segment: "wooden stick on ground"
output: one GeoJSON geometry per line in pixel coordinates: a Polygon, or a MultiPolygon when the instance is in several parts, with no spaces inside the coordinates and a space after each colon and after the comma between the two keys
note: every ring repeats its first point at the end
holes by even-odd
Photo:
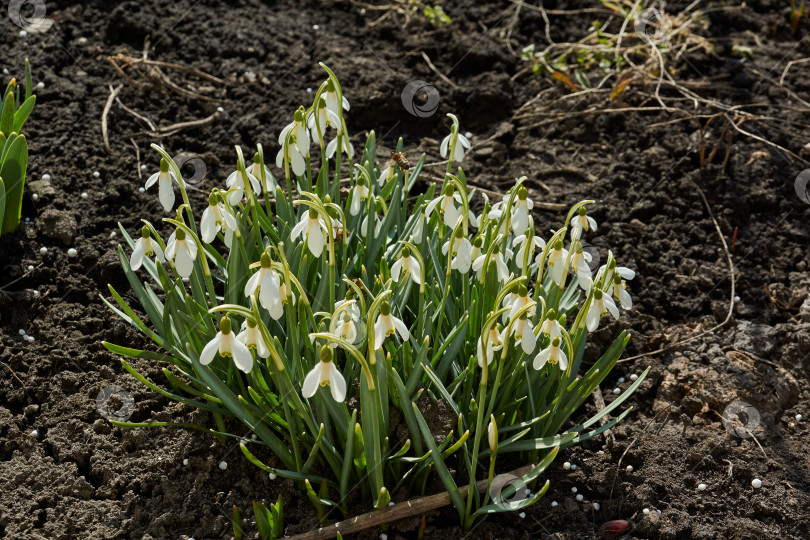
{"type": "Polygon", "coordinates": [[[116,97],[124,85],[119,85],[114,89],[110,85],[110,94],[104,107],[101,122],[102,132],[106,153],[111,155],[111,150],[108,136],[107,117],[113,102],[116,97]]]}
{"type": "MultiPolygon", "coordinates": [[[[373,511],[305,533],[294,536],[290,540],[322,540],[335,538],[338,532],[343,536],[361,531],[375,526],[426,513],[432,510],[451,504],[450,495],[446,492],[398,503],[389,507],[373,511]]],[[[507,473],[519,478],[532,470],[535,465],[531,464],[507,473]]],[[[483,480],[476,483],[476,488],[479,492],[487,488],[487,480],[483,480]]],[[[458,488],[463,498],[466,496],[469,487],[465,485],[458,488]]]]}

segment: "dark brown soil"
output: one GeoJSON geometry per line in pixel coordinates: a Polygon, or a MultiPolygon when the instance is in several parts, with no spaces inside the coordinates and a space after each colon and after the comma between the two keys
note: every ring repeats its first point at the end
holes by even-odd
{"type": "MultiPolygon", "coordinates": [[[[703,188],[734,260],[737,297],[731,323],[709,335],[663,353],[620,364],[604,391],[607,402],[619,380],[652,365],[652,373],[630,401],[635,410],[616,430],[614,445],[601,438],[562,453],[552,468],[550,493],[524,515],[497,515],[467,534],[469,538],[594,538],[606,520],[629,519],[631,538],[808,538],[810,498],[810,312],[808,259],[810,208],[794,194],[794,177],[809,165],[757,140],[736,136],[726,167],[720,168],[725,146],[712,165],[701,170],[696,122],[661,123],[676,117],[659,113],[585,114],[526,130],[533,120],[513,120],[515,110],[546,88],[538,104],[550,103],[568,92],[560,83],[527,74],[510,80],[524,65],[502,41],[516,8],[512,2],[444,2],[454,24],[436,31],[415,16],[406,28],[396,13],[371,26],[384,12],[342,2],[279,2],[154,1],[46,3],[56,23],[47,33],[20,38],[18,28],[2,17],[2,67],[19,76],[25,56],[31,59],[36,81],[45,82],[26,130],[30,143],[29,181],[50,173],[54,194],[25,199],[23,215],[30,218],[16,235],[0,238],[0,538],[228,538],[232,504],[249,517],[251,501],[285,498],[288,535],[317,527],[311,504],[289,482],[270,479],[242,459],[237,448],[192,431],[114,429],[100,416],[95,399],[103,388],[117,384],[135,397],[133,421],[206,420],[206,416],[169,401],[141,386],[99,342],[143,345],[141,338],[101,304],[108,282],[127,292],[115,251],[121,235],[110,237],[119,221],[132,233],[139,219],[163,216],[156,194],[137,190],[158,165],[149,137],[137,136],[142,172],[129,137],[147,128],[115,104],[109,115],[111,156],[102,149],[101,116],[111,85],[123,84],[121,102],[161,126],[204,118],[223,108],[211,125],[161,139],[170,152],[191,151],[205,159],[209,185],[221,183],[233,167],[235,143],[249,149],[259,142],[275,156],[277,132],[323,78],[318,60],[335,69],[352,104],[348,123],[357,133],[374,128],[388,149],[402,136],[409,154],[428,151],[428,163],[438,161],[438,142],[448,128],[444,113],[454,112],[474,135],[472,157],[464,162],[470,182],[495,191],[525,174],[534,200],[570,204],[587,197],[597,199],[598,234],[586,238],[603,251],[609,245],[622,264],[639,272],[631,287],[636,303],[627,318],[598,332],[594,347],[610,340],[624,323],[634,336],[627,356],[655,351],[724,321],[732,292],[723,245],[695,186],[703,188]],[[164,87],[127,85],[106,59],[118,53],[140,57],[146,35],[151,35],[150,59],[189,65],[221,78],[225,84],[202,83],[193,88],[211,101],[169,93],[164,87]],[[442,95],[438,112],[427,119],[410,116],[400,103],[401,89],[414,78],[432,82],[442,95]],[[735,399],[751,403],[759,415],[756,439],[736,437],[724,428],[719,415],[735,399]],[[421,57],[423,50],[455,86],[440,80],[421,57]],[[25,329],[36,341],[24,342],[17,329],[25,329]],[[577,503],[572,486],[585,498],[577,503]],[[564,471],[565,460],[578,466],[564,471]]],[[[777,80],[788,61],[810,56],[810,21],[803,21],[796,36],[787,27],[786,3],[756,2],[740,10],[712,13],[707,32],[718,46],[713,56],[695,53],[678,70],[682,79],[723,81],[706,94],[730,104],[763,104],[752,112],[785,120],[743,124],[751,132],[810,160],[807,114],[784,90],[752,74],[750,67],[777,80]],[[753,57],[732,58],[731,45],[751,46],[753,57]]],[[[544,22],[539,12],[524,7],[511,35],[514,49],[545,40],[544,22]]],[[[551,16],[553,40],[574,41],[583,36],[595,15],[551,16]]],[[[428,515],[426,538],[461,537],[453,510],[428,515]]],[[[801,63],[792,69],[784,84],[805,101],[810,100],[810,73],[801,63]]],[[[415,538],[418,518],[364,533],[361,537],[415,538]]],[[[575,112],[609,104],[587,98],[560,102],[559,110],[575,112]]],[[[540,232],[560,223],[562,213],[535,212],[540,232]]],[[[135,368],[160,385],[165,382],[156,365],[135,361],[135,368]]],[[[596,2],[559,3],[547,9],[598,7],[596,2]]],[[[166,70],[184,88],[188,78],[179,71],[166,70]]],[[[717,139],[720,122],[708,134],[717,139]]]]}

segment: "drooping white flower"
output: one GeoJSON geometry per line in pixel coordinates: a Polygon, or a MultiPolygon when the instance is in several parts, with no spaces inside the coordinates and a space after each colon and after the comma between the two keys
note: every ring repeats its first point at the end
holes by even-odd
{"type": "Polygon", "coordinates": [[[581,246],[575,251],[571,261],[571,268],[577,275],[579,285],[583,290],[587,291],[590,289],[592,282],[592,276],[589,264],[591,262],[592,258],[591,254],[583,250],[581,246]]]}
{"type": "Polygon", "coordinates": [[[402,320],[391,314],[390,305],[387,301],[383,301],[380,309],[380,313],[374,326],[374,339],[373,350],[380,350],[386,337],[397,332],[401,337],[403,341],[408,341],[410,336],[409,330],[402,320]]]}
{"type": "Polygon", "coordinates": [[[327,87],[325,94],[326,108],[339,117],[341,105],[346,112],[350,109],[350,104],[346,97],[341,95],[340,100],[335,87],[331,79],[327,80],[327,87]]]}
{"type": "MultiPolygon", "coordinates": [[[[465,153],[465,149],[469,149],[471,146],[470,142],[465,136],[458,132],[458,137],[452,158],[452,160],[459,163],[463,160],[465,153]]],[[[449,147],[456,127],[451,127],[451,133],[443,139],[440,145],[440,155],[445,159],[448,155],[449,147]]]]}
{"type": "Polygon", "coordinates": [[[176,270],[181,277],[188,278],[194,270],[194,262],[197,256],[197,244],[192,240],[187,238],[185,231],[179,227],[170,237],[167,243],[165,254],[166,260],[174,260],[176,270]]]}
{"type": "Polygon", "coordinates": [[[480,257],[482,253],[483,237],[479,235],[474,238],[472,243],[471,256],[471,260],[474,261],[480,257]]]}
{"type": "Polygon", "coordinates": [[[302,385],[302,396],[308,399],[313,397],[317,391],[319,386],[329,386],[333,400],[339,403],[344,401],[346,396],[346,382],[339,370],[333,361],[333,355],[332,348],[324,346],[321,350],[321,359],[311,371],[306,376],[302,385]]]}
{"type": "Polygon", "coordinates": [[[626,282],[624,281],[619,273],[614,273],[612,282],[611,282],[607,292],[615,301],[618,301],[623,309],[628,310],[632,308],[632,298],[626,288],[626,282]]]}
{"type": "Polygon", "coordinates": [[[333,317],[338,317],[344,311],[349,313],[353,321],[358,322],[361,316],[361,312],[356,300],[348,298],[350,293],[347,293],[347,298],[343,300],[338,300],[335,304],[335,308],[333,317]]]}
{"type": "Polygon", "coordinates": [[[424,212],[420,213],[412,230],[412,236],[414,244],[421,244],[423,238],[423,234],[426,217],[424,212]]]}
{"type": "Polygon", "coordinates": [[[160,171],[149,177],[145,185],[145,189],[148,189],[157,182],[159,191],[159,199],[166,212],[171,212],[173,208],[175,200],[175,195],[172,182],[176,183],[178,182],[173,173],[169,172],[169,163],[165,158],[160,161],[160,171]]]}
{"type": "MultiPolygon", "coordinates": [[[[518,267],[522,268],[527,247],[528,242],[528,238],[526,234],[522,234],[515,237],[513,241],[513,247],[517,247],[517,251],[515,255],[515,262],[518,267]]],[[[546,243],[543,239],[536,235],[534,235],[530,246],[529,246],[529,261],[531,262],[532,255],[536,249],[542,251],[545,247],[546,243]]]]}
{"type": "Polygon", "coordinates": [[[540,332],[545,335],[551,340],[557,337],[561,336],[561,326],[556,317],[556,313],[554,309],[550,309],[546,314],[543,322],[541,326],[540,332]]]}
{"type": "MultiPolygon", "coordinates": [[[[349,311],[344,309],[341,314],[335,313],[330,324],[330,333],[344,339],[353,345],[357,338],[357,323],[352,317],[349,311]]],[[[339,346],[337,343],[331,342],[330,346],[334,347],[339,346]]]]}
{"type": "Polygon", "coordinates": [[[310,111],[307,117],[307,124],[310,130],[312,139],[318,140],[318,128],[320,128],[320,133],[321,137],[325,136],[327,127],[332,127],[339,130],[341,123],[338,114],[327,107],[325,97],[321,97],[319,101],[318,112],[318,119],[316,124],[315,114],[314,109],[310,111]]]}
{"type": "Polygon", "coordinates": [[[259,357],[264,358],[268,358],[270,354],[269,349],[256,323],[252,320],[248,319],[243,322],[241,326],[242,330],[235,338],[249,349],[254,349],[259,357]]]}
{"type": "Polygon", "coordinates": [[[468,220],[469,226],[476,228],[480,228],[481,218],[482,220],[483,215],[476,216],[472,210],[470,210],[468,216],[468,220]]]}
{"type": "Polygon", "coordinates": [[[594,292],[594,297],[586,315],[586,326],[590,332],[595,331],[598,327],[601,317],[609,313],[617,320],[619,319],[619,312],[612,298],[608,295],[603,294],[601,290],[597,288],[594,292]]]}
{"type": "Polygon", "coordinates": [[[529,354],[536,348],[536,337],[533,331],[532,324],[525,313],[520,316],[520,318],[512,324],[512,333],[520,343],[524,353],[529,354]]]}
{"type": "Polygon", "coordinates": [[[480,337],[478,341],[477,352],[478,364],[480,368],[483,368],[483,362],[486,357],[487,366],[491,364],[494,358],[494,352],[503,348],[503,339],[502,332],[498,329],[497,325],[493,324],[489,331],[489,335],[486,348],[486,355],[484,355],[483,346],[483,336],[480,337]]]}
{"type": "MultiPolygon", "coordinates": [[[[509,279],[510,273],[503,255],[500,251],[495,251],[491,256],[490,261],[495,263],[499,282],[505,283],[509,279]]],[[[484,252],[473,262],[472,267],[476,272],[480,281],[484,264],[486,260],[486,255],[484,252]]],[[[506,258],[511,259],[513,255],[511,250],[507,249],[506,252],[506,258]]]]}
{"type": "MultiPolygon", "coordinates": [[[[245,190],[245,185],[244,176],[238,169],[229,175],[226,180],[226,186],[228,189],[228,201],[230,205],[234,206],[241,202],[244,196],[245,190]]],[[[253,172],[245,171],[255,196],[261,195],[261,184],[258,178],[251,173],[253,172]]]]}
{"type": "Polygon", "coordinates": [[[571,229],[571,240],[580,240],[583,230],[588,231],[590,230],[597,231],[597,223],[592,217],[588,216],[586,208],[584,206],[579,208],[577,216],[572,220],[571,229]]]}
{"type": "Polygon", "coordinates": [[[487,215],[488,220],[494,220],[498,225],[494,235],[506,235],[506,220],[501,220],[501,218],[504,214],[504,210],[503,208],[504,204],[508,203],[508,197],[505,197],[504,200],[495,203],[490,209],[487,215]]]}
{"type": "Polygon", "coordinates": [[[549,345],[538,353],[533,362],[533,366],[535,370],[541,370],[547,363],[554,364],[559,364],[560,369],[564,372],[567,370],[568,364],[568,359],[564,351],[560,349],[561,337],[555,337],[550,341],[549,345]]]}
{"type": "Polygon", "coordinates": [[[627,267],[617,266],[614,258],[610,262],[610,267],[603,265],[600,267],[599,272],[605,274],[604,283],[610,283],[614,278],[614,273],[618,273],[624,280],[632,280],[635,276],[635,271],[627,267]]]}
{"type": "Polygon", "coordinates": [[[463,234],[461,227],[455,231],[453,236],[443,245],[442,250],[443,255],[447,255],[449,249],[451,254],[451,268],[463,273],[469,272],[472,263],[471,256],[472,245],[468,239],[463,234]]]}
{"type": "Polygon", "coordinates": [[[276,160],[277,167],[282,168],[283,166],[285,150],[288,154],[293,172],[296,176],[304,176],[306,169],[306,157],[310,152],[310,143],[309,132],[304,123],[304,111],[302,107],[295,112],[294,121],[286,126],[282,131],[278,141],[282,148],[277,155],[276,160]],[[289,143],[286,138],[290,135],[289,143]]]}
{"type": "MultiPolygon", "coordinates": [[[[209,206],[204,211],[201,219],[200,230],[203,242],[210,244],[216,238],[217,232],[221,229],[223,233],[231,232],[235,231],[237,224],[233,215],[227,210],[222,202],[220,202],[218,194],[213,191],[209,197],[209,206]]],[[[230,242],[232,235],[226,234],[225,239],[227,247],[231,247],[230,242]]]]}
{"type": "Polygon", "coordinates": [[[504,321],[513,319],[520,310],[527,306],[532,306],[528,312],[528,316],[530,317],[534,316],[536,303],[530,298],[528,289],[525,285],[521,284],[515,293],[511,293],[505,296],[503,303],[504,307],[510,307],[510,310],[504,314],[504,321]]]}
{"type": "Polygon", "coordinates": [[[374,225],[374,238],[379,237],[382,225],[382,221],[379,216],[377,212],[379,209],[376,203],[372,203],[372,212],[364,217],[361,223],[360,228],[360,233],[364,238],[367,236],[369,228],[369,217],[373,215],[374,225]]]}
{"type": "Polygon", "coordinates": [[[300,221],[291,231],[291,239],[295,239],[300,236],[303,238],[312,254],[316,257],[319,257],[323,251],[328,230],[324,220],[320,218],[317,210],[310,208],[300,221]]]}
{"type": "Polygon", "coordinates": [[[549,274],[553,282],[561,287],[566,270],[566,263],[568,256],[568,251],[562,247],[562,240],[558,239],[552,249],[548,259],[549,274]]]}
{"type": "Polygon", "coordinates": [[[326,148],[326,157],[329,159],[333,157],[337,150],[339,140],[342,140],[342,152],[345,152],[349,158],[353,158],[355,154],[355,151],[346,131],[341,128],[336,137],[331,141],[329,143],[326,148]]]}
{"type": "Polygon", "coordinates": [[[515,234],[525,231],[528,227],[529,223],[528,218],[529,212],[533,207],[533,201],[528,198],[528,193],[526,188],[521,186],[518,191],[517,198],[512,209],[511,222],[512,229],[515,234]]]}
{"type": "Polygon", "coordinates": [[[387,162],[385,167],[381,169],[379,177],[377,178],[377,182],[380,187],[384,186],[388,181],[396,175],[398,169],[397,164],[393,160],[389,159],[387,162]]]}
{"type": "Polygon", "coordinates": [[[260,270],[251,276],[246,283],[244,290],[245,297],[258,294],[259,303],[270,313],[274,320],[279,320],[283,312],[283,302],[286,297],[282,299],[281,290],[281,280],[279,275],[272,267],[272,261],[270,255],[265,251],[261,256],[260,263],[261,265],[260,270]]]}
{"type": "Polygon", "coordinates": [[[369,189],[365,184],[365,180],[363,176],[359,176],[356,185],[352,191],[352,199],[349,211],[351,215],[355,216],[359,213],[363,206],[363,202],[369,197],[369,189]]]}
{"type": "Polygon", "coordinates": [[[449,227],[453,228],[461,214],[459,210],[455,205],[455,201],[461,203],[462,199],[458,193],[455,193],[453,185],[448,182],[442,194],[435,198],[427,205],[426,212],[427,218],[439,204],[440,212],[444,218],[444,223],[449,227]]]}
{"type": "Polygon", "coordinates": [[[402,271],[414,281],[417,285],[421,285],[421,268],[418,259],[412,256],[410,248],[406,246],[402,249],[401,256],[391,267],[391,276],[394,281],[398,282],[402,271]]]}
{"type": "MultiPolygon", "coordinates": [[[[257,151],[254,155],[253,165],[247,171],[249,175],[258,180],[261,188],[262,178],[262,170],[261,157],[257,151]]],[[[274,194],[276,189],[278,188],[278,184],[268,167],[266,165],[262,168],[264,169],[264,178],[266,185],[269,194],[274,194]]],[[[254,193],[258,195],[262,191],[254,189],[254,193]]],[[[251,184],[253,186],[252,181],[251,184]]]]}
{"type": "Polygon", "coordinates": [[[142,229],[142,235],[136,242],[130,258],[130,266],[133,271],[137,271],[142,265],[144,258],[154,255],[158,261],[163,262],[165,261],[164,253],[158,242],[151,239],[149,227],[145,226],[142,229]]]}
{"type": "Polygon", "coordinates": [[[223,357],[231,357],[237,368],[246,373],[251,372],[253,365],[253,357],[246,345],[237,339],[237,337],[232,331],[230,318],[225,315],[220,322],[220,330],[216,335],[203,349],[200,355],[200,364],[207,365],[213,361],[217,352],[223,357]]]}

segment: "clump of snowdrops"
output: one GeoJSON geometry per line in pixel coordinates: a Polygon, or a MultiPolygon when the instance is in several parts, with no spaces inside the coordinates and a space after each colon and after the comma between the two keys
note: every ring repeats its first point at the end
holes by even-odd
{"type": "Polygon", "coordinates": [[[121,265],[148,321],[142,320],[114,288],[108,306],[155,342],[161,353],[104,344],[120,355],[164,362],[167,389],[149,381],[123,360],[124,368],[157,393],[212,412],[215,428],[190,424],[114,422],[123,426],[178,426],[208,431],[223,440],[236,439],[248,460],[269,474],[297,481],[324,520],[334,508],[347,516],[350,501],[386,506],[394,493],[403,498],[421,493],[434,473],[441,479],[466,528],[488,513],[521,509],[539,500],[549,483],[526,499],[508,501],[473,488],[478,479],[494,480],[496,458],[511,452],[536,465],[520,481],[533,483],[561,449],[593,437],[621,420],[629,410],[601,426],[599,420],[616,409],[643,380],[643,376],[595,416],[573,426],[568,420],[609,373],[630,339],[624,331],[587,371],[581,369],[582,354],[590,332],[632,305],[625,281],[635,275],[608,254],[606,264],[593,273],[580,239],[598,228],[584,201],[573,206],[561,227],[544,238],[534,228],[524,177],[499,201],[485,200],[480,216],[470,209],[471,191],[460,165],[469,146],[455,115],[439,151],[449,159],[443,183],[416,195],[413,188],[424,166],[424,154],[412,166],[398,156],[380,155],[373,131],[360,152],[354,149],[344,120],[350,106],[335,75],[324,66],[328,74],[309,109],[299,108],[279,136],[280,150],[275,161],[285,181],[279,183],[267,166],[261,145],[248,164],[237,146],[234,170],[222,188],[213,188],[198,222],[180,171],[164,148],[152,146],[162,157],[160,171],[148,180],[147,189],[157,182],[160,199],[175,230],[166,242],[146,219],[134,240],[120,227],[128,246],[118,248],[121,265]],[[436,401],[443,401],[457,428],[448,433],[432,433],[422,411],[436,401]],[[246,424],[254,437],[238,435],[231,418],[246,424]],[[277,456],[272,466],[259,459],[261,446],[277,456]],[[472,495],[463,497],[458,486],[467,484],[472,495]],[[175,209],[176,190],[183,202],[175,209]]]}

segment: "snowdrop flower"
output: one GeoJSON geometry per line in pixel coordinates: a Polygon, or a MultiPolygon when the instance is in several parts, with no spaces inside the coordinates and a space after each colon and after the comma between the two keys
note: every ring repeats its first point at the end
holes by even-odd
{"type": "Polygon", "coordinates": [[[411,252],[410,248],[406,246],[401,250],[401,257],[391,266],[391,277],[395,282],[399,282],[401,272],[404,271],[406,276],[409,276],[415,284],[420,285],[421,283],[421,268],[419,262],[416,258],[411,256],[411,252]]]}
{"type": "Polygon", "coordinates": [[[568,257],[568,251],[562,247],[564,243],[559,238],[555,243],[548,258],[549,273],[553,282],[559,286],[563,285],[562,284],[566,269],[566,261],[568,257]]]}
{"type": "Polygon", "coordinates": [[[338,133],[337,137],[330,141],[326,149],[326,156],[328,159],[333,157],[337,149],[338,140],[342,138],[342,151],[346,153],[350,159],[354,157],[355,151],[351,142],[345,129],[341,129],[338,133]]]}
{"type": "Polygon", "coordinates": [[[480,215],[476,217],[473,211],[471,209],[468,214],[468,222],[470,226],[476,228],[480,228],[481,219],[483,218],[483,214],[480,215]]]}
{"type": "Polygon", "coordinates": [[[284,160],[285,151],[288,152],[290,162],[293,172],[296,176],[302,176],[305,174],[306,164],[305,156],[309,156],[310,143],[309,132],[307,128],[304,124],[304,111],[301,107],[295,112],[294,121],[286,126],[282,131],[279,137],[279,143],[282,147],[276,158],[276,166],[282,169],[284,160]],[[290,141],[286,140],[290,134],[290,141]]]}
{"type": "Polygon", "coordinates": [[[408,341],[410,336],[408,329],[402,320],[392,315],[389,302],[384,300],[380,308],[380,313],[374,326],[374,350],[378,350],[382,348],[384,339],[395,332],[399,333],[403,341],[408,341]]]}
{"type": "Polygon", "coordinates": [[[527,247],[530,249],[529,257],[530,261],[535,249],[543,250],[546,244],[544,240],[537,235],[533,236],[532,241],[530,246],[527,246],[528,242],[528,236],[529,231],[527,229],[526,233],[515,237],[513,241],[513,247],[518,248],[515,257],[515,262],[518,267],[522,268],[527,247]]]}
{"type": "Polygon", "coordinates": [[[601,317],[608,313],[612,315],[614,319],[619,320],[619,312],[613,300],[610,296],[603,294],[602,290],[597,288],[594,292],[593,300],[586,315],[586,324],[588,331],[592,332],[596,330],[599,324],[601,317]]]}
{"type": "Polygon", "coordinates": [[[325,135],[327,127],[333,127],[339,130],[341,123],[338,114],[327,107],[325,98],[321,96],[318,106],[318,120],[316,125],[314,110],[310,111],[307,118],[307,124],[310,130],[313,139],[317,139],[320,127],[320,134],[321,138],[325,135]]]}
{"type": "Polygon", "coordinates": [[[498,443],[498,431],[497,426],[494,415],[491,415],[490,422],[488,426],[488,441],[490,449],[493,454],[497,451],[498,443]]]}
{"type": "Polygon", "coordinates": [[[133,271],[137,271],[142,265],[144,258],[150,256],[154,255],[158,261],[165,262],[164,254],[158,242],[152,240],[150,234],[149,228],[145,225],[142,229],[142,235],[136,242],[130,260],[130,266],[133,271]]]}
{"type": "Polygon", "coordinates": [[[504,307],[510,307],[510,310],[504,314],[504,321],[513,319],[518,312],[525,307],[531,305],[528,316],[533,316],[535,311],[535,302],[529,297],[529,293],[527,287],[521,283],[518,288],[517,292],[508,294],[504,299],[504,307]]]}
{"type": "Polygon", "coordinates": [[[220,320],[220,330],[216,335],[203,349],[200,355],[200,364],[207,365],[212,362],[217,352],[223,357],[228,357],[232,358],[236,367],[245,373],[249,373],[252,369],[253,365],[253,357],[246,345],[239,341],[231,330],[232,324],[230,318],[226,316],[220,320]]]}
{"type": "Polygon", "coordinates": [[[600,273],[604,273],[604,283],[610,283],[614,278],[614,273],[618,273],[624,280],[633,280],[636,274],[632,269],[625,267],[617,267],[615,260],[610,260],[610,266],[602,265],[599,270],[600,273]]]}
{"type": "Polygon", "coordinates": [[[442,246],[442,253],[446,256],[449,250],[451,254],[451,269],[455,269],[462,273],[468,273],[472,262],[471,255],[472,246],[470,242],[463,234],[462,230],[458,228],[451,239],[442,246]]]}
{"type": "Polygon", "coordinates": [[[412,239],[415,244],[421,244],[423,238],[423,234],[426,217],[423,211],[417,218],[417,220],[412,230],[412,239]]]}
{"type": "MultiPolygon", "coordinates": [[[[245,188],[244,176],[238,169],[229,175],[226,180],[226,186],[229,190],[228,195],[228,201],[230,205],[234,206],[241,202],[244,196],[245,188]]],[[[261,189],[261,185],[257,177],[252,174],[252,172],[246,171],[253,193],[257,196],[262,193],[261,189]]],[[[254,169],[255,167],[250,168],[254,169]]]]}
{"type": "Polygon", "coordinates": [[[368,215],[364,216],[360,226],[360,233],[364,238],[368,235],[369,221],[369,217],[373,216],[375,224],[374,233],[374,237],[379,236],[381,229],[382,225],[382,221],[377,213],[380,209],[375,202],[375,204],[372,204],[372,213],[368,215]]]}
{"type": "Polygon", "coordinates": [[[628,310],[632,308],[632,299],[626,288],[626,282],[624,281],[619,273],[615,273],[608,289],[607,294],[611,296],[614,300],[618,301],[623,309],[628,310]]]}
{"type": "Polygon", "coordinates": [[[335,308],[333,317],[338,317],[341,312],[345,311],[349,313],[352,319],[357,323],[360,319],[361,315],[360,308],[355,300],[349,298],[349,293],[347,293],[347,298],[343,300],[340,300],[335,303],[335,308]]]}
{"type": "MultiPolygon", "coordinates": [[[[339,319],[335,314],[332,321],[330,331],[332,334],[344,339],[352,345],[357,339],[357,329],[354,321],[349,311],[344,309],[342,315],[342,319],[339,319]]],[[[334,348],[339,345],[333,342],[329,345],[334,348]]]]}
{"type": "Polygon", "coordinates": [[[520,343],[525,354],[529,354],[536,348],[536,337],[533,331],[531,322],[528,318],[526,313],[523,313],[517,321],[512,326],[512,333],[520,343]]]}
{"type": "Polygon", "coordinates": [[[528,221],[529,210],[533,209],[533,201],[527,197],[528,192],[526,188],[522,186],[518,189],[517,199],[512,210],[511,223],[513,232],[525,231],[528,227],[529,222],[528,221]]]}
{"type": "Polygon", "coordinates": [[[369,195],[369,189],[365,184],[365,180],[363,176],[359,176],[356,185],[352,191],[352,199],[349,211],[351,215],[356,216],[360,211],[363,205],[363,201],[367,199],[369,195]]]}
{"type": "Polygon", "coordinates": [[[258,298],[260,303],[265,309],[269,311],[274,320],[279,320],[283,312],[283,301],[287,296],[282,297],[281,290],[281,280],[278,274],[272,267],[272,261],[270,255],[266,252],[261,254],[260,265],[260,270],[251,276],[248,280],[245,286],[244,291],[245,296],[249,297],[258,293],[258,298]]]}
{"type": "Polygon", "coordinates": [[[327,227],[323,219],[320,218],[317,210],[310,208],[297,225],[292,229],[291,236],[291,240],[300,236],[305,240],[310,251],[315,257],[319,257],[323,251],[326,240],[327,227]]]}
{"type": "Polygon", "coordinates": [[[380,171],[380,175],[377,179],[377,182],[380,187],[384,186],[388,181],[396,175],[398,169],[398,165],[393,159],[389,159],[387,163],[385,168],[380,171]]]}
{"type": "Polygon", "coordinates": [[[237,335],[236,339],[243,344],[249,349],[254,349],[259,357],[264,358],[268,358],[270,354],[269,349],[256,323],[253,320],[249,319],[242,323],[242,331],[237,335]]]}
{"type": "Polygon", "coordinates": [[[540,351],[533,361],[533,366],[535,370],[541,370],[547,363],[552,364],[559,364],[561,371],[566,372],[568,365],[568,359],[565,353],[560,348],[561,337],[555,337],[546,348],[540,351]]]}
{"type": "Polygon", "coordinates": [[[333,399],[339,403],[344,401],[346,396],[346,383],[341,373],[333,361],[333,353],[331,347],[323,347],[321,350],[321,360],[305,377],[302,387],[302,396],[308,399],[313,397],[317,391],[319,386],[329,386],[333,399]]]}
{"type": "Polygon", "coordinates": [[[209,196],[209,206],[204,211],[201,220],[200,228],[203,242],[210,244],[216,238],[217,232],[221,229],[225,235],[225,242],[228,248],[231,248],[232,233],[236,230],[237,224],[233,215],[227,210],[222,202],[220,202],[219,196],[216,192],[212,192],[209,196]]]}
{"type": "Polygon", "coordinates": [[[340,96],[343,100],[339,100],[333,81],[330,78],[327,82],[327,87],[325,95],[326,108],[337,116],[339,116],[341,105],[344,110],[348,111],[350,108],[349,102],[345,96],[340,96]]]}
{"type": "Polygon", "coordinates": [[[506,224],[505,220],[500,220],[503,215],[503,209],[504,201],[501,201],[494,204],[488,213],[487,218],[494,221],[498,224],[497,229],[494,234],[495,236],[500,235],[506,235],[506,224]]]}
{"type": "Polygon", "coordinates": [[[584,206],[579,208],[577,216],[572,220],[571,237],[572,240],[580,240],[583,230],[588,231],[590,230],[597,231],[597,223],[592,217],[588,216],[586,208],[584,206]]]}
{"type": "MultiPolygon", "coordinates": [[[[492,254],[490,261],[495,263],[499,281],[503,283],[509,280],[510,273],[503,255],[500,251],[497,251],[492,254]]],[[[473,262],[472,267],[476,272],[479,280],[481,280],[483,266],[486,259],[486,254],[482,254],[473,262]]],[[[513,255],[511,250],[507,249],[506,252],[506,258],[511,259],[513,255]]]]}
{"type": "Polygon", "coordinates": [[[428,217],[439,204],[440,212],[444,218],[444,223],[449,227],[455,227],[457,221],[461,214],[455,205],[455,201],[461,203],[462,199],[458,193],[455,193],[453,185],[448,183],[445,187],[443,193],[431,201],[427,206],[426,214],[428,217]]]}
{"type": "MultiPolygon", "coordinates": [[[[250,169],[247,171],[250,179],[251,176],[259,181],[261,185],[262,173],[261,157],[257,151],[254,155],[254,162],[250,169]]],[[[278,186],[278,184],[269,169],[264,165],[264,174],[267,186],[268,193],[274,193],[278,186]]],[[[262,191],[254,188],[254,193],[258,194],[262,191]]],[[[251,179],[252,186],[254,185],[251,179]]]]}
{"type": "MultiPolygon", "coordinates": [[[[459,163],[463,160],[465,153],[465,149],[469,149],[471,146],[470,142],[463,134],[457,133],[457,140],[451,160],[459,163]]],[[[442,140],[440,147],[440,155],[445,159],[448,155],[449,146],[455,130],[453,126],[450,134],[442,140]]]]}
{"type": "Polygon", "coordinates": [[[180,277],[189,278],[194,268],[194,262],[197,256],[197,245],[193,240],[187,239],[184,229],[178,228],[170,237],[165,250],[165,258],[168,260],[174,260],[176,269],[180,277]]]}
{"type": "Polygon", "coordinates": [[[582,250],[581,245],[573,255],[571,263],[572,270],[577,274],[579,286],[586,291],[590,289],[592,282],[592,274],[589,265],[592,259],[591,254],[582,250]]]}
{"type": "Polygon", "coordinates": [[[471,260],[475,261],[477,259],[481,256],[482,252],[483,237],[478,236],[473,239],[471,254],[471,260]]]}
{"type": "Polygon", "coordinates": [[[489,336],[486,349],[486,355],[484,355],[483,346],[483,336],[479,337],[477,352],[478,364],[480,368],[483,368],[484,357],[486,358],[487,366],[491,364],[494,358],[494,351],[501,350],[503,345],[502,333],[494,323],[489,332],[489,336]]]}
{"type": "Polygon", "coordinates": [[[171,212],[173,208],[175,200],[175,196],[173,188],[172,181],[178,182],[173,173],[169,172],[169,162],[165,159],[161,159],[160,166],[160,172],[156,173],[149,177],[144,187],[148,189],[157,182],[159,191],[159,199],[166,212],[171,212]]]}
{"type": "Polygon", "coordinates": [[[540,330],[541,333],[545,335],[551,340],[557,337],[561,336],[561,326],[558,320],[557,321],[555,310],[551,309],[546,315],[540,330]]]}

